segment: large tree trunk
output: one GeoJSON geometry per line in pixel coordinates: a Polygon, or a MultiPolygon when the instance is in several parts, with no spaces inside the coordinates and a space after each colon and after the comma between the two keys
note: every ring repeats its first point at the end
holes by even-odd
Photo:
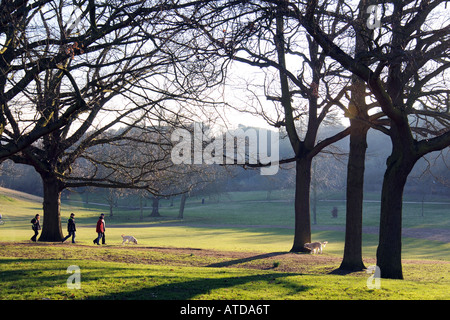
{"type": "MultiPolygon", "coordinates": [[[[347,169],[346,210],[346,225],[345,242],[343,259],[340,266],[340,270],[357,271],[365,269],[362,258],[362,229],[363,207],[364,184],[365,160],[367,145],[367,134],[369,127],[361,119],[368,119],[367,112],[368,108],[366,102],[366,83],[359,77],[352,75],[351,99],[348,108],[350,119],[350,148],[347,169]]],[[[372,31],[360,29],[356,34],[355,43],[355,53],[368,51],[367,44],[367,38],[370,38],[372,31]]],[[[365,25],[367,18],[366,14],[368,1],[362,0],[359,4],[358,26],[365,25]]]]}
{"type": "Polygon", "coordinates": [[[317,162],[315,162],[313,166],[313,171],[311,187],[312,187],[313,199],[313,224],[316,225],[317,223],[317,173],[316,166],[317,162]]]}
{"type": "Polygon", "coordinates": [[[185,205],[187,198],[186,192],[185,194],[184,192],[181,196],[180,206],[179,210],[178,219],[183,219],[184,217],[184,211],[185,205]]]}
{"type": "Polygon", "coordinates": [[[43,220],[42,232],[39,241],[50,242],[58,242],[63,239],[63,235],[61,225],[60,207],[61,203],[61,190],[62,192],[60,181],[54,176],[50,174],[41,174],[43,182],[44,195],[43,208],[44,215],[43,220]]]}
{"type": "Polygon", "coordinates": [[[363,202],[364,175],[365,167],[365,157],[367,146],[366,138],[368,129],[366,125],[357,120],[351,119],[350,150],[347,170],[346,209],[346,224],[345,243],[343,260],[339,269],[351,271],[357,271],[365,269],[362,257],[362,224],[363,202]]]}
{"type": "Polygon", "coordinates": [[[152,214],[151,212],[150,217],[160,217],[159,210],[159,197],[154,196],[152,202],[152,214]]]}
{"type": "Polygon", "coordinates": [[[309,252],[309,249],[304,248],[304,244],[311,242],[310,210],[310,196],[311,174],[311,168],[312,160],[308,157],[303,157],[296,161],[296,178],[295,201],[295,230],[293,246],[290,251],[293,252],[309,252]]]}
{"type": "Polygon", "coordinates": [[[414,165],[415,161],[406,155],[394,150],[387,162],[388,166],[384,176],[381,199],[380,227],[379,236],[379,244],[377,250],[377,265],[380,269],[382,278],[399,279],[403,279],[401,257],[402,237],[401,239],[402,227],[402,208],[403,192],[408,176],[414,165]]]}

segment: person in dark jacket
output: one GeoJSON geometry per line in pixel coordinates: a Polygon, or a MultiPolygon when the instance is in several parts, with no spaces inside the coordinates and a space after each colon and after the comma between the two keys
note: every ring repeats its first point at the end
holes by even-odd
{"type": "Polygon", "coordinates": [[[37,234],[38,236],[38,231],[41,230],[40,221],[40,216],[41,215],[37,214],[34,216],[36,217],[31,220],[32,226],[32,230],[33,230],[35,234],[34,235],[30,240],[34,242],[36,242],[37,234]]]}
{"type": "Polygon", "coordinates": [[[66,241],[71,235],[72,237],[72,243],[75,243],[75,237],[76,227],[74,219],[75,214],[71,212],[70,217],[68,220],[67,229],[69,234],[62,240],[62,242],[66,241]]]}

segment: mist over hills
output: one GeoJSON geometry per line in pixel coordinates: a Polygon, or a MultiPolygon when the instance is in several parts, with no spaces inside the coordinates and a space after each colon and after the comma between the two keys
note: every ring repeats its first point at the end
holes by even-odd
{"type": "MultiPolygon", "coordinates": [[[[435,197],[442,198],[450,198],[450,171],[448,167],[450,160],[449,147],[440,152],[434,152],[419,160],[410,175],[405,188],[405,195],[420,195],[421,200],[435,197]]],[[[242,168],[241,166],[234,166],[229,170],[231,174],[220,178],[217,182],[210,185],[203,190],[196,190],[199,194],[212,192],[217,193],[233,191],[247,191],[264,190],[268,192],[284,189],[293,189],[295,181],[295,175],[292,164],[283,165],[275,176],[262,176],[259,169],[242,168]]],[[[337,142],[315,157],[313,167],[313,177],[318,192],[331,191],[340,191],[345,190],[348,152],[349,148],[349,138],[347,137],[337,142]]],[[[386,161],[391,151],[391,145],[389,137],[376,130],[369,130],[368,137],[368,147],[366,155],[365,176],[365,191],[380,192],[386,165],[386,161]]],[[[0,186],[28,193],[33,195],[42,196],[42,185],[40,177],[31,166],[15,164],[11,161],[5,161],[0,166],[0,186]]],[[[293,152],[288,140],[284,134],[280,132],[280,143],[279,147],[280,159],[285,159],[293,157],[293,152]]],[[[322,140],[344,129],[344,126],[325,126],[320,131],[318,140],[322,140]]],[[[259,129],[246,126],[239,126],[244,130],[251,129],[259,129]]]]}

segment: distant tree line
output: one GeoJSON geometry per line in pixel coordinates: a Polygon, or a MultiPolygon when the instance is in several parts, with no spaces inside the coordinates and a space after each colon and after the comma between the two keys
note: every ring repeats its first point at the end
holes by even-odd
{"type": "MultiPolygon", "coordinates": [[[[214,193],[223,193],[235,191],[271,191],[295,188],[292,166],[283,166],[279,172],[272,176],[264,176],[260,174],[259,170],[239,167],[228,168],[230,174],[223,174],[222,178],[213,186],[213,182],[209,182],[204,186],[198,186],[190,192],[195,195],[206,195],[214,189],[214,193]]],[[[424,198],[435,196],[447,197],[450,190],[450,173],[446,160],[448,156],[444,153],[435,153],[417,163],[409,178],[405,188],[405,194],[416,195],[424,198]]],[[[317,185],[320,192],[342,190],[346,183],[346,163],[348,156],[348,141],[344,139],[334,145],[339,149],[334,149],[335,154],[320,158],[316,167],[317,185]]],[[[372,130],[368,135],[367,167],[365,171],[364,190],[374,192],[381,192],[385,161],[390,151],[384,147],[389,140],[382,134],[372,130]]],[[[39,196],[43,196],[42,184],[39,176],[32,167],[15,163],[11,161],[4,161],[0,166],[0,186],[39,196]]],[[[280,156],[286,158],[292,155],[288,142],[285,138],[280,140],[280,156]]],[[[103,188],[91,187],[91,192],[102,192],[103,188]]],[[[341,129],[330,126],[323,129],[337,131],[341,129]]],[[[77,188],[69,192],[78,192],[77,188]]],[[[202,169],[207,171],[209,166],[202,169]]],[[[80,188],[80,193],[85,189],[80,188]]],[[[197,174],[201,174],[200,170],[197,174]]]]}

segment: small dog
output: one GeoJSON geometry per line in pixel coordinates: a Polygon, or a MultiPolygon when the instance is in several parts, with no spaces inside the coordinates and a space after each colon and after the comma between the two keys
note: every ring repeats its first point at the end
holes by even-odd
{"type": "Polygon", "coordinates": [[[326,241],[322,242],[324,243],[319,242],[307,243],[304,244],[304,247],[309,249],[311,250],[311,254],[319,253],[319,250],[321,254],[322,253],[322,249],[325,247],[328,242],[326,241]]]}
{"type": "Polygon", "coordinates": [[[130,243],[128,242],[134,242],[132,243],[138,244],[138,242],[136,238],[132,236],[126,236],[123,234],[121,235],[123,240],[122,244],[125,244],[126,242],[130,243]]]}

